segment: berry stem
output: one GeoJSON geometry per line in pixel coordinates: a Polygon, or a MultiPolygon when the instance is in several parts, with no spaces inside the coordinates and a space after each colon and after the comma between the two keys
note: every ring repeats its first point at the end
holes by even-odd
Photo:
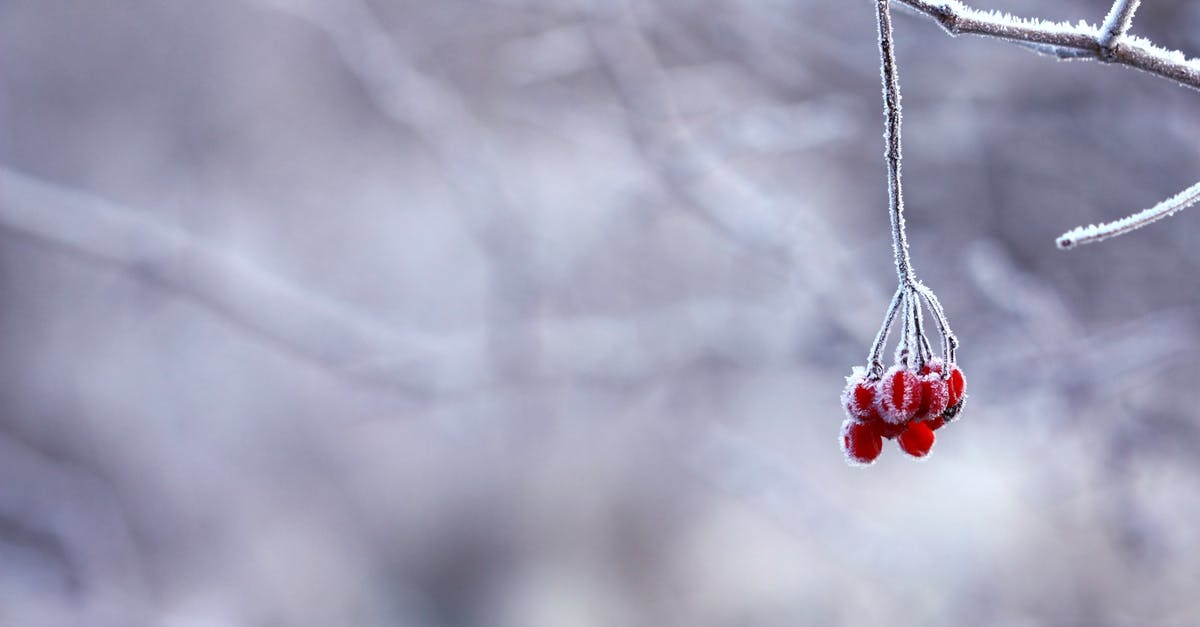
{"type": "Polygon", "coordinates": [[[886,160],[888,173],[889,207],[895,263],[901,285],[910,286],[917,282],[912,268],[905,229],[901,177],[901,101],[893,42],[889,0],[877,0],[877,11],[885,119],[886,160]]]}
{"type": "Polygon", "coordinates": [[[956,352],[958,341],[950,328],[949,323],[941,304],[937,297],[927,286],[919,282],[914,285],[913,289],[927,304],[935,319],[942,341],[943,359],[946,364],[951,364],[955,362],[956,352]]]}
{"type": "Polygon", "coordinates": [[[901,313],[901,334],[895,350],[894,359],[895,363],[901,363],[907,365],[908,361],[909,350],[912,338],[911,311],[912,301],[910,291],[905,288],[901,313]]]}
{"type": "Polygon", "coordinates": [[[882,359],[882,354],[888,338],[889,333],[898,312],[905,298],[905,289],[903,285],[898,287],[889,305],[882,325],[874,341],[868,358],[869,374],[874,379],[881,377],[885,369],[882,359]]]}

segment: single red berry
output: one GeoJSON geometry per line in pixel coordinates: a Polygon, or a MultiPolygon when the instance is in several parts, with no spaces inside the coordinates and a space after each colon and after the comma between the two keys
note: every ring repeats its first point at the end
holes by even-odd
{"type": "Polygon", "coordinates": [[[947,407],[952,407],[958,404],[963,398],[965,391],[965,379],[962,371],[955,365],[951,365],[950,375],[946,381],[949,395],[948,393],[947,407]]]}
{"type": "Polygon", "coordinates": [[[862,368],[858,367],[854,369],[851,375],[846,378],[847,384],[842,394],[842,403],[849,416],[866,420],[875,409],[875,402],[879,380],[870,380],[862,368]]]}
{"type": "Polygon", "coordinates": [[[871,425],[851,419],[846,419],[842,424],[840,441],[842,450],[848,463],[855,465],[871,465],[880,454],[882,449],[882,439],[880,435],[871,425]]]}
{"type": "Polygon", "coordinates": [[[920,379],[915,372],[901,367],[897,365],[888,370],[884,377],[879,401],[883,419],[892,424],[903,424],[911,420],[916,414],[921,404],[920,379]]]}
{"type": "Polygon", "coordinates": [[[924,422],[915,422],[908,425],[907,429],[899,437],[899,445],[905,453],[918,458],[926,456],[930,451],[935,441],[935,435],[932,429],[924,422]]]}
{"type": "Polygon", "coordinates": [[[939,372],[931,370],[928,366],[922,370],[924,374],[919,377],[920,385],[920,404],[913,420],[924,420],[930,417],[941,416],[948,404],[948,387],[947,382],[943,380],[939,372]]]}

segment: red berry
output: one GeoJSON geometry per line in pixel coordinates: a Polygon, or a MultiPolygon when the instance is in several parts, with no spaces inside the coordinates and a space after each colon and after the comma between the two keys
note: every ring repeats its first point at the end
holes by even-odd
{"type": "Polygon", "coordinates": [[[941,377],[940,373],[927,367],[923,369],[924,374],[920,375],[920,404],[914,418],[916,420],[923,420],[930,417],[939,416],[944,412],[948,404],[948,385],[941,377]]]}
{"type": "Polygon", "coordinates": [[[953,407],[961,401],[965,392],[965,379],[961,370],[955,365],[951,365],[950,375],[947,381],[948,394],[947,407],[953,407]]]}
{"type": "Polygon", "coordinates": [[[924,422],[930,429],[935,431],[945,425],[946,419],[942,416],[937,416],[939,417],[929,419],[924,421],[924,422]]]}
{"type": "Polygon", "coordinates": [[[882,439],[880,435],[871,425],[850,419],[843,421],[841,432],[841,447],[848,463],[855,465],[870,465],[880,455],[882,448],[882,439]]]}
{"type": "Polygon", "coordinates": [[[935,435],[930,427],[924,422],[913,422],[899,437],[899,443],[902,450],[909,455],[920,458],[925,456],[930,452],[935,440],[935,435]]]}
{"type": "Polygon", "coordinates": [[[874,402],[879,381],[867,379],[865,371],[861,368],[855,368],[851,375],[847,377],[847,385],[842,394],[842,404],[850,416],[866,420],[875,409],[874,402]]]}
{"type": "Polygon", "coordinates": [[[879,401],[883,419],[887,422],[894,424],[903,424],[915,417],[921,402],[920,381],[918,375],[913,371],[902,368],[897,365],[888,370],[884,377],[879,401]]]}

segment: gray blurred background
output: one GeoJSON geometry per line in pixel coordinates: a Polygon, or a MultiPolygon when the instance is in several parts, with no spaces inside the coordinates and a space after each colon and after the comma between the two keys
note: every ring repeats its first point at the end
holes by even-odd
{"type": "MultiPolygon", "coordinates": [[[[1064,254],[1052,242],[1065,229],[1143,209],[1200,179],[1200,94],[1124,68],[1040,58],[1011,44],[947,35],[927,19],[896,9],[895,25],[905,106],[906,186],[915,268],[941,298],[959,337],[970,396],[962,421],[942,430],[931,458],[917,463],[889,443],[874,468],[847,468],[837,446],[843,376],[862,363],[893,288],[873,7],[868,1],[473,0],[1,0],[0,29],[0,625],[163,626],[704,627],[823,625],[1196,625],[1200,612],[1200,415],[1195,400],[1200,353],[1200,216],[1188,212],[1126,237],[1064,254]]],[[[1200,2],[1146,0],[1133,32],[1200,54],[1200,2]]],[[[1100,21],[1108,0],[979,0],[978,5],[1055,19],[1100,21]]]]}

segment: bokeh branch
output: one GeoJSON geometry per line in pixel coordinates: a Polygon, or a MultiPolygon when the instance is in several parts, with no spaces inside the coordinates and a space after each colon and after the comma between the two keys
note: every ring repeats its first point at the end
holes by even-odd
{"type": "Polygon", "coordinates": [[[526,372],[508,372],[488,358],[488,341],[482,329],[443,334],[399,332],[363,314],[326,299],[213,244],[102,199],[0,168],[0,228],[59,248],[86,259],[107,264],[156,283],[199,304],[250,335],[350,381],[409,396],[424,397],[476,391],[514,380],[612,383],[634,380],[690,367],[713,358],[728,363],[787,363],[801,327],[792,308],[774,309],[752,303],[694,302],[626,317],[590,316],[545,319],[530,327],[538,351],[536,365],[526,372]]]}
{"type": "Polygon", "coordinates": [[[846,303],[845,310],[830,321],[854,337],[868,337],[874,323],[867,304],[879,298],[879,287],[843,248],[826,246],[831,236],[831,226],[816,212],[785,208],[721,159],[686,127],[671,93],[664,87],[668,76],[644,30],[644,25],[636,9],[626,1],[614,2],[604,17],[590,16],[588,33],[592,49],[617,94],[635,149],[675,201],[687,211],[743,247],[780,259],[797,273],[805,294],[819,304],[835,297],[846,303]],[[825,263],[834,263],[837,273],[818,270],[825,263]]]}
{"type": "Polygon", "coordinates": [[[415,393],[457,387],[478,377],[478,369],[455,342],[408,333],[402,334],[268,272],[245,259],[195,237],[97,197],[54,185],[7,169],[0,169],[0,228],[64,249],[78,256],[120,268],[185,295],[254,336],[344,376],[415,393]],[[373,355],[392,355],[387,368],[363,368],[373,355]]]}

